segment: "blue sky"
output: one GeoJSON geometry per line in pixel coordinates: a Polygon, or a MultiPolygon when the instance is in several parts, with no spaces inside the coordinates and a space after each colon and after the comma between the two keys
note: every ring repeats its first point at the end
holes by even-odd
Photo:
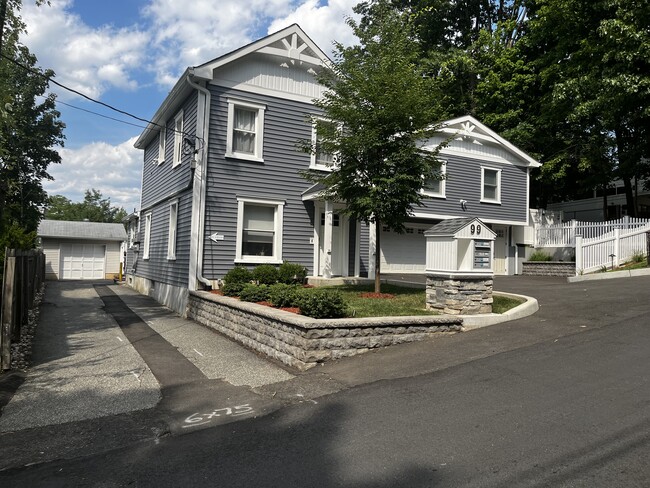
{"type": "MultiPolygon", "coordinates": [[[[146,119],[151,118],[185,68],[205,62],[295,22],[326,52],[330,52],[333,39],[348,44],[352,42],[352,35],[344,20],[358,0],[198,0],[189,3],[183,0],[51,0],[50,5],[36,7],[33,0],[23,0],[22,16],[28,31],[22,40],[37,57],[40,66],[56,71],[56,80],[94,98],[146,119]]],[[[113,121],[81,110],[88,110],[138,125],[142,124],[53,86],[59,98],[58,108],[66,125],[66,144],[61,150],[62,164],[49,167],[55,181],[43,183],[49,194],[61,194],[76,202],[83,199],[84,190],[94,188],[129,212],[139,207],[142,153],[132,146],[142,128],[113,121]]]]}

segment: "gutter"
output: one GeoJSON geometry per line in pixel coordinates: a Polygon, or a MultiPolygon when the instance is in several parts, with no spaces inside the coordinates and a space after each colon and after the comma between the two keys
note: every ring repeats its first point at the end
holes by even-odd
{"type": "MultiPolygon", "coordinates": [[[[188,85],[194,88],[205,96],[201,137],[203,142],[197,139],[195,148],[199,156],[193,177],[198,177],[198,184],[193,186],[192,223],[189,272],[190,276],[189,289],[195,292],[196,288],[193,276],[205,286],[212,287],[212,282],[203,276],[204,233],[205,229],[205,205],[207,181],[207,162],[211,97],[210,91],[192,80],[195,76],[195,68],[191,67],[187,71],[185,79],[188,85]]],[[[197,119],[200,112],[197,106],[197,119]]]]}

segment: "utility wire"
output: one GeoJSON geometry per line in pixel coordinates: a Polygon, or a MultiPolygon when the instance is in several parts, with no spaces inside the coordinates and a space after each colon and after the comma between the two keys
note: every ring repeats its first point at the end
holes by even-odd
{"type": "Polygon", "coordinates": [[[144,129],[146,128],[146,126],[133,123],[112,117],[96,112],[86,109],[64,102],[58,99],[55,104],[59,104],[67,106],[71,108],[85,112],[117,122],[128,125],[144,129]]]}
{"type": "MultiPolygon", "coordinates": [[[[21,68],[36,75],[44,78],[48,81],[66,90],[92,102],[103,106],[109,109],[135,119],[155,126],[162,130],[169,130],[167,126],[159,124],[147,119],[140,117],[101,101],[95,99],[81,92],[56,81],[53,77],[46,75],[40,71],[32,68],[23,64],[11,57],[4,54],[0,53],[1,57],[6,59],[21,68]]],[[[141,128],[147,128],[136,124],[133,124],[106,116],[101,114],[77,107],[72,106],[63,102],[57,101],[57,103],[61,103],[99,116],[141,128]]],[[[178,132],[182,135],[197,138],[203,145],[203,140],[195,135],[180,131],[176,131],[174,127],[173,132],[178,132]]]]}

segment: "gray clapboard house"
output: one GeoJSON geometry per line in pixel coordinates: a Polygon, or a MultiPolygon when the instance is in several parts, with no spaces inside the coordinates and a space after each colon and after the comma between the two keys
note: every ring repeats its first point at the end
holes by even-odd
{"type": "MultiPolygon", "coordinates": [[[[298,151],[295,141],[316,138],[312,120],[320,114],[311,101],[324,92],[314,76],[330,60],[296,24],[202,65],[188,68],[173,88],[135,144],[144,151],[141,209],[129,218],[127,279],[132,286],[182,313],[189,291],[214,286],[234,266],[288,261],[305,265],[311,276],[329,277],[338,276],[374,277],[374,228],[345,217],[340,203],[321,200],[317,186],[313,186],[298,174],[308,168],[327,171],[327,160],[298,151]]],[[[470,116],[447,121],[438,135],[425,143],[432,148],[445,141],[450,141],[442,152],[446,180],[427,182],[425,206],[415,208],[404,235],[383,230],[381,255],[383,272],[422,273],[425,266],[425,230],[445,218],[474,216],[491,225],[498,236],[495,251],[496,273],[513,273],[518,231],[528,224],[529,171],[540,164],[470,116]]]]}

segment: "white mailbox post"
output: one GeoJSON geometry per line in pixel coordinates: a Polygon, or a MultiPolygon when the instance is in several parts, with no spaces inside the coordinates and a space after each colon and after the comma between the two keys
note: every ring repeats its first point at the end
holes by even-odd
{"type": "Polygon", "coordinates": [[[493,271],[493,250],[496,234],[477,218],[446,219],[425,232],[426,242],[427,308],[434,309],[446,314],[468,314],[491,313],[492,309],[493,271]]]}

